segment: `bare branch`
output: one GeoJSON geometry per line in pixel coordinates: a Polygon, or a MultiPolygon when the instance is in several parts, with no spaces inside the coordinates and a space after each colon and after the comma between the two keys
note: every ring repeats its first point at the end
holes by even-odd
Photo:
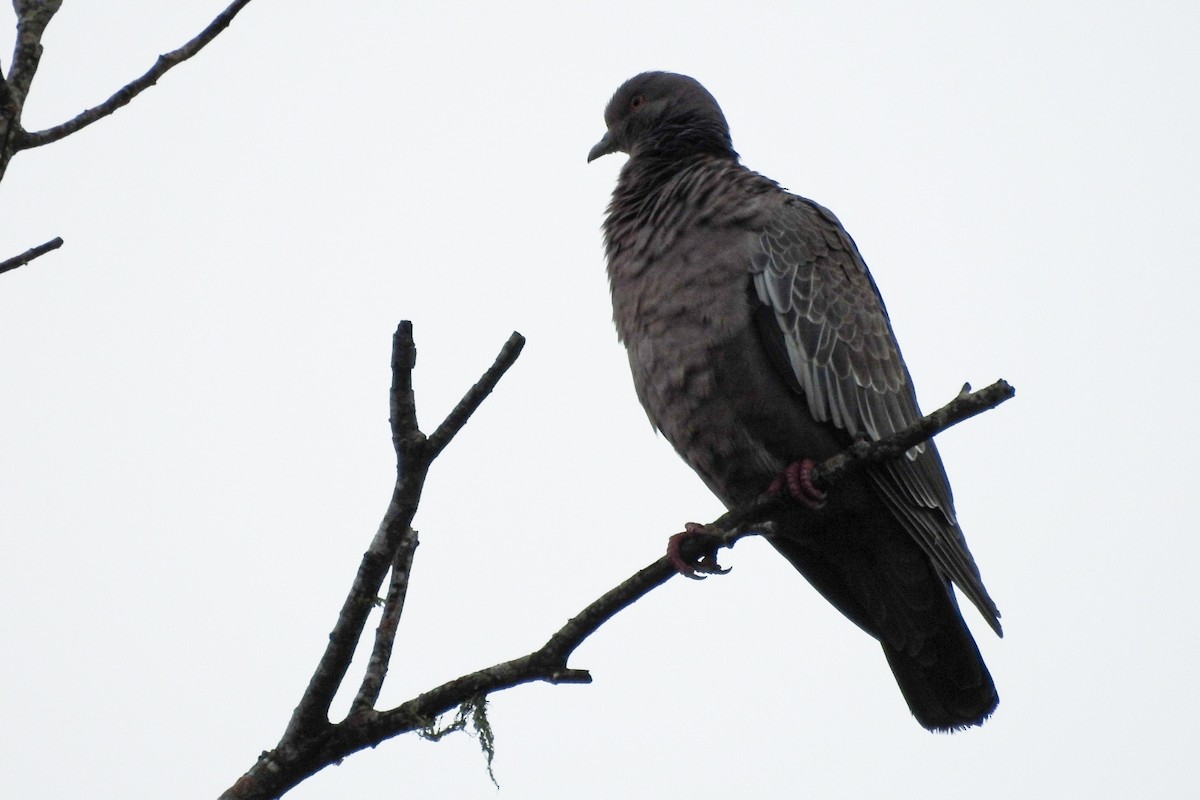
{"type": "Polygon", "coordinates": [[[1015,396],[1015,389],[1003,379],[977,392],[970,392],[970,384],[965,384],[957,398],[942,408],[924,417],[906,428],[876,442],[858,441],[845,452],[827,460],[813,472],[812,479],[817,486],[839,481],[844,471],[853,470],[899,457],[908,450],[959,423],[990,409],[1015,396]]]}
{"type": "Polygon", "coordinates": [[[362,683],[350,710],[351,716],[372,710],[378,700],[392,655],[395,637],[405,602],[412,562],[418,542],[417,532],[409,528],[404,535],[393,562],[387,598],[384,603],[381,619],[376,631],[375,642],[362,683]]]}
{"type": "MultiPolygon", "coordinates": [[[[677,574],[665,556],[642,569],[582,610],[538,649],[526,655],[453,679],[390,710],[378,712],[368,707],[379,695],[364,681],[355,710],[344,721],[311,730],[307,736],[285,739],[275,750],[261,754],[260,759],[238,782],[221,796],[223,800],[275,799],[311,775],[353,753],[400,734],[429,728],[440,715],[498,691],[528,682],[585,683],[592,681],[589,671],[567,667],[568,659],[581,644],[611,618],[677,574]]],[[[1014,396],[1014,389],[1002,380],[973,394],[967,386],[955,400],[888,439],[878,442],[860,442],[820,464],[814,472],[825,486],[833,485],[853,472],[899,455],[949,427],[995,406],[1014,396]]],[[[717,546],[730,546],[746,534],[770,532],[773,517],[786,507],[794,515],[798,507],[781,496],[765,495],[747,506],[732,510],[705,528],[717,546]]],[[[399,363],[408,377],[393,383],[393,425],[401,417],[415,419],[415,414],[396,415],[395,385],[410,385],[412,359],[393,359],[393,368],[399,363]]],[[[485,395],[496,384],[485,376],[460,405],[467,404],[477,389],[485,395]]],[[[500,369],[514,340],[510,339],[492,369],[500,369]]],[[[452,424],[457,417],[453,412],[438,430],[452,424]]],[[[462,417],[463,423],[479,402],[474,402],[462,417]]],[[[367,671],[380,669],[374,664],[367,671]]]]}
{"type": "Polygon", "coordinates": [[[38,67],[43,50],[41,42],[45,29],[61,5],[61,0],[14,0],[14,9],[17,15],[17,36],[12,61],[7,78],[6,100],[16,106],[10,110],[5,108],[5,118],[19,120],[21,110],[38,67]]]}
{"type": "Polygon", "coordinates": [[[249,4],[250,0],[235,0],[223,11],[200,33],[181,47],[159,57],[151,68],[141,76],[123,87],[102,103],[86,110],[67,122],[39,132],[20,131],[16,133],[14,150],[22,150],[42,146],[63,138],[111,114],[153,85],[170,69],[195,55],[227,28],[240,10],[249,4]]]}
{"type": "MultiPolygon", "coordinates": [[[[472,695],[462,693],[467,685],[473,694],[488,693],[522,683],[538,680],[553,682],[590,682],[590,675],[584,670],[567,668],[567,659],[581,644],[611,618],[677,574],[665,555],[605,594],[568,621],[541,649],[523,657],[459,678],[379,715],[376,723],[385,737],[406,731],[406,720],[431,718],[452,709],[472,695]]],[[[905,451],[956,424],[996,406],[1015,395],[1015,389],[1002,380],[978,392],[961,394],[942,408],[926,416],[894,436],[878,442],[861,442],[821,463],[814,472],[830,487],[849,475],[884,460],[901,456],[905,451]]],[[[797,507],[783,496],[768,494],[741,508],[733,509],[705,528],[726,547],[751,532],[761,533],[784,506],[794,513],[797,507]]]]}
{"type": "Polygon", "coordinates": [[[498,381],[517,359],[525,343],[525,338],[514,331],[501,350],[494,364],[467,393],[429,438],[430,457],[436,457],[461,429],[494,388],[498,381]]]}
{"type": "Polygon", "coordinates": [[[21,117],[26,97],[38,67],[43,50],[41,40],[46,27],[61,5],[61,0],[14,0],[13,4],[17,17],[17,32],[12,61],[6,79],[0,79],[0,179],[4,175],[9,161],[18,148],[18,142],[23,133],[21,117]]]}
{"type": "MultiPolygon", "coordinates": [[[[311,738],[330,726],[328,712],[334,696],[344,680],[370,611],[374,608],[383,579],[394,563],[417,510],[427,472],[437,452],[417,427],[411,374],[416,358],[411,322],[403,321],[393,337],[393,380],[390,395],[392,437],[397,456],[397,478],[391,502],[378,531],[363,558],[323,655],[280,743],[281,747],[306,737],[311,738]]],[[[459,428],[514,362],[524,340],[515,332],[490,367],[438,429],[459,428]]]]}
{"type": "Polygon", "coordinates": [[[30,249],[19,255],[8,259],[0,263],[0,274],[18,268],[43,255],[53,250],[60,248],[64,243],[62,237],[55,237],[55,238],[41,245],[30,249]]]}
{"type": "MultiPolygon", "coordinates": [[[[413,337],[411,321],[404,320],[399,325],[393,337],[393,347],[391,365],[393,380],[391,387],[389,408],[394,447],[399,456],[402,436],[419,433],[412,382],[412,371],[415,367],[417,354],[413,337]]],[[[398,465],[398,469],[402,469],[402,465],[398,465]]]]}

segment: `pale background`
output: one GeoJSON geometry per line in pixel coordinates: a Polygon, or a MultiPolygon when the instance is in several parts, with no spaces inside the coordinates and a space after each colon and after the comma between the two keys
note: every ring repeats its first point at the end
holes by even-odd
{"type": "MultiPolygon", "coordinates": [[[[1193,797],[1198,734],[1196,431],[1200,8],[1194,3],[738,3],[412,3],[255,0],[212,46],[113,117],[50,147],[17,155],[0,189],[0,258],[61,234],[65,248],[0,278],[0,764],[6,797],[213,798],[279,739],[388,499],[394,474],[386,405],[390,336],[400,318],[413,319],[420,355],[416,377],[421,422],[431,430],[516,328],[530,339],[523,357],[433,471],[416,524],[423,536],[385,703],[390,706],[453,676],[532,650],[591,599],[661,554],[666,535],[719,514],[718,504],[645,422],[610,322],[599,226],[622,156],[584,164],[610,93],[627,77],[652,67],[694,74],[721,100],[745,163],[838,212],[875,272],[926,408],[1002,376],[1018,387],[1016,400],[939,438],[968,538],[1005,620],[1003,641],[965,609],[1002,694],[998,712],[984,728],[955,736],[928,735],[910,717],[877,646],[830,608],[762,542],[749,540],[724,557],[733,574],[703,583],[675,580],[604,628],[571,662],[595,675],[593,686],[530,685],[492,697],[498,794],[473,738],[396,739],[323,772],[288,797],[562,798],[661,797],[1193,797]]],[[[30,129],[53,125],[98,102],[205,26],[224,0],[68,1],[51,26],[25,118],[30,129]]]]}

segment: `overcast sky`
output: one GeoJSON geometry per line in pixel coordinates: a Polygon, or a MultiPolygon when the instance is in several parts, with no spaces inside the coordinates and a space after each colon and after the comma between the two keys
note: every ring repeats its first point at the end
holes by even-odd
{"type": "MultiPolygon", "coordinates": [[[[419,419],[431,430],[516,329],[529,338],[525,354],[432,472],[417,519],[422,541],[383,705],[392,706],[451,677],[530,651],[597,595],[662,554],[667,534],[719,515],[720,505],[645,421],[612,327],[599,228],[623,155],[585,164],[612,90],[636,72],[662,68],[694,75],[721,101],[745,164],[834,209],[871,265],[926,409],[1002,377],[1016,385],[1017,399],[938,438],[966,534],[1006,626],[1002,641],[965,605],[1002,700],[985,727],[953,736],[927,734],[910,716],[876,643],[849,624],[761,541],[745,541],[722,559],[734,572],[700,583],[677,579],[619,617],[579,650],[571,665],[593,671],[592,686],[527,685],[492,697],[498,794],[473,738],[396,739],[313,777],[288,797],[564,798],[659,797],[1192,797],[1198,738],[1196,425],[1200,143],[1200,7],[1193,3],[740,3],[415,3],[255,0],[211,46],[114,116],[57,144],[17,155],[0,187],[0,259],[60,235],[65,247],[0,279],[0,775],[12,798],[213,798],[279,740],[390,495],[394,472],[387,420],[390,337],[400,318],[415,322],[419,419]]],[[[225,0],[68,1],[51,25],[24,121],[31,130],[55,124],[98,102],[204,27],[225,0]]]]}

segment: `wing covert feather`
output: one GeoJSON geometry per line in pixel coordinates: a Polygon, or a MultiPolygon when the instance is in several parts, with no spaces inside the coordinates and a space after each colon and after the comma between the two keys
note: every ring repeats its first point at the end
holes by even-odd
{"type": "MultiPolygon", "coordinates": [[[[893,334],[884,303],[853,240],[830,211],[804,198],[789,196],[770,216],[759,237],[760,250],[751,257],[750,266],[758,299],[772,310],[787,362],[815,420],[835,425],[852,437],[863,436],[876,440],[909,426],[921,416],[910,377],[893,334]]],[[[949,484],[935,447],[928,443],[911,449],[905,458],[871,472],[872,480],[902,523],[942,572],[961,588],[999,633],[998,611],[985,589],[955,518],[949,484]]]]}

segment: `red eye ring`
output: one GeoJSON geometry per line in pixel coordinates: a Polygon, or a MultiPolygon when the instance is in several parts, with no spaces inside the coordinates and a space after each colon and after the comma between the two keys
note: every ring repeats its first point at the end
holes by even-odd
{"type": "Polygon", "coordinates": [[[630,109],[633,111],[637,111],[646,105],[646,97],[642,94],[638,94],[633,97],[630,102],[630,109]]]}

